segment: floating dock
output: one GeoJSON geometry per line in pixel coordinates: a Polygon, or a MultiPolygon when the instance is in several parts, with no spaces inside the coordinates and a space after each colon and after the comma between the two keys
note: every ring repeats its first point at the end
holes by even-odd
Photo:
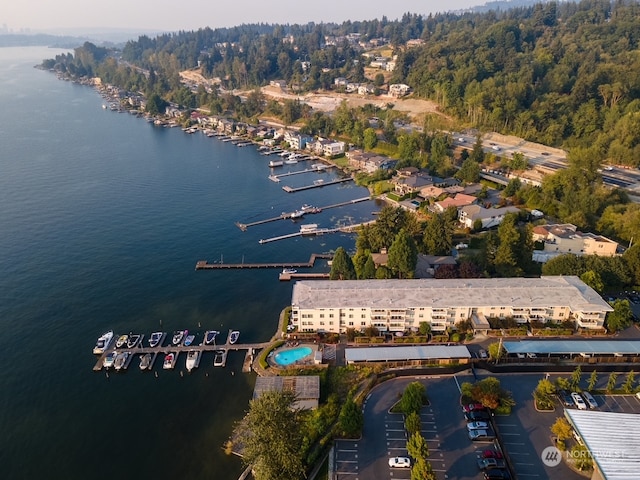
{"type": "Polygon", "coordinates": [[[296,279],[330,279],[330,273],[285,273],[283,272],[279,274],[279,281],[288,281],[296,279]]]}

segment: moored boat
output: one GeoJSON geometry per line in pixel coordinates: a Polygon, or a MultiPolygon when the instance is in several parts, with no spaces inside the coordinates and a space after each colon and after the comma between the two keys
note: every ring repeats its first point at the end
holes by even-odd
{"type": "Polygon", "coordinates": [[[138,343],[140,341],[141,335],[137,334],[130,334],[127,341],[127,348],[134,348],[138,343]]]}
{"type": "Polygon", "coordinates": [[[109,368],[113,366],[116,358],[118,354],[118,352],[114,351],[108,353],[105,357],[103,361],[103,365],[105,368],[109,368]]]}
{"type": "Polygon", "coordinates": [[[284,162],[281,160],[271,160],[268,165],[272,168],[274,167],[278,167],[283,166],[284,162]]]}
{"type": "Polygon", "coordinates": [[[118,339],[116,343],[116,348],[120,348],[124,346],[127,343],[128,339],[128,335],[121,335],[118,339]]]}
{"type": "Polygon", "coordinates": [[[143,355],[140,358],[140,362],[139,366],[140,370],[146,370],[150,368],[151,364],[152,354],[148,353],[143,355]]]}
{"type": "Polygon", "coordinates": [[[105,352],[111,342],[113,338],[113,331],[108,331],[102,335],[98,338],[93,350],[93,354],[101,354],[105,352]]]}
{"type": "Polygon", "coordinates": [[[283,274],[293,274],[297,273],[297,271],[296,269],[288,268],[284,268],[282,271],[283,274]]]}
{"type": "Polygon", "coordinates": [[[185,338],[184,345],[187,346],[191,346],[195,338],[195,335],[187,335],[185,338]]]}
{"type": "Polygon", "coordinates": [[[185,331],[179,330],[178,331],[174,331],[174,333],[172,339],[172,344],[177,346],[181,343],[184,337],[185,331]]]}
{"type": "Polygon", "coordinates": [[[149,346],[153,348],[154,347],[158,346],[163,336],[163,332],[155,332],[153,333],[152,333],[149,339],[149,346]]]}
{"type": "Polygon", "coordinates": [[[190,371],[198,366],[201,352],[198,350],[190,350],[187,355],[186,366],[186,370],[190,371]]]}
{"type": "Polygon", "coordinates": [[[215,353],[214,361],[213,365],[215,366],[213,367],[219,367],[224,366],[226,353],[225,350],[217,350],[215,353]]]}
{"type": "Polygon", "coordinates": [[[175,359],[175,353],[171,352],[165,356],[163,363],[163,369],[171,369],[174,367],[175,359]]]}
{"type": "Polygon", "coordinates": [[[240,333],[239,331],[231,331],[229,335],[229,343],[232,344],[236,343],[239,337],[240,333]]]}
{"type": "Polygon", "coordinates": [[[121,352],[116,357],[114,362],[114,366],[115,370],[120,370],[124,368],[126,364],[126,362],[130,354],[129,352],[121,352]]]}
{"type": "Polygon", "coordinates": [[[318,228],[318,224],[305,224],[300,226],[300,233],[304,235],[305,234],[311,234],[315,232],[318,228]]]}
{"type": "Polygon", "coordinates": [[[213,330],[209,330],[205,332],[205,340],[204,340],[206,345],[211,345],[209,344],[215,343],[216,336],[221,332],[213,330]]]}

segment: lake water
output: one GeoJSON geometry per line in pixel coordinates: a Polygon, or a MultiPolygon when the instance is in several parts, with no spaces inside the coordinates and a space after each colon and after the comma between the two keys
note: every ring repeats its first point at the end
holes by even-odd
{"type": "MultiPolygon", "coordinates": [[[[187,375],[182,355],[174,371],[163,371],[158,360],[154,372],[140,373],[135,359],[128,372],[108,375],[91,371],[97,359],[90,353],[97,337],[111,328],[117,333],[188,330],[199,332],[198,344],[205,329],[241,330],[240,342],[266,341],[274,332],[280,310],[290,302],[292,283],[278,281],[278,270],[194,271],[197,260],[233,262],[307,261],[311,253],[329,252],[341,245],[351,251],[355,238],[341,234],[299,238],[259,245],[260,239],[298,231],[299,225],[286,219],[241,231],[234,224],[272,217],[306,203],[321,206],[367,196],[366,190],[347,183],[287,195],[281,185],[299,186],[335,176],[330,172],[299,175],[277,184],[268,180],[268,157],[259,155],[253,147],[240,148],[200,134],[188,135],[177,129],[161,129],[133,116],[102,109],[103,100],[92,88],[58,80],[53,74],[32,68],[43,59],[54,57],[58,50],[31,47],[0,49],[0,362],[0,463],[3,479],[172,478],[235,480],[242,469],[239,459],[223,455],[222,445],[248,407],[255,376],[241,373],[243,353],[230,354],[226,368],[212,368],[213,356],[204,355],[199,369],[187,375]]],[[[369,201],[311,215],[307,221],[324,228],[371,219],[378,206],[369,201]]],[[[305,168],[300,164],[285,167],[282,171],[305,168]]],[[[325,260],[315,271],[328,271],[325,260]]]]}

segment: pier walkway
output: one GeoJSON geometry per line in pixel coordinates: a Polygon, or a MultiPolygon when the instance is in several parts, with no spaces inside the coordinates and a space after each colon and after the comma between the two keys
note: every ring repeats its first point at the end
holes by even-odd
{"type": "MultiPolygon", "coordinates": [[[[280,220],[290,219],[294,212],[288,213],[284,212],[279,216],[256,221],[247,223],[236,222],[235,225],[243,231],[246,231],[250,227],[272,222],[280,220]]],[[[312,214],[319,213],[322,211],[347,205],[354,204],[366,201],[372,199],[369,197],[364,197],[342,202],[321,207],[318,207],[318,211],[311,210],[307,212],[304,212],[304,215],[308,214],[312,214]]]]}
{"type": "Polygon", "coordinates": [[[231,269],[245,269],[268,268],[310,268],[314,266],[317,259],[329,259],[333,258],[333,254],[319,254],[313,253],[308,262],[279,262],[257,263],[218,263],[210,264],[205,260],[201,260],[196,263],[195,270],[231,269]]]}
{"type": "Polygon", "coordinates": [[[282,189],[288,193],[293,193],[297,192],[330,185],[353,181],[353,178],[348,178],[338,179],[330,181],[319,183],[314,182],[314,184],[298,187],[283,186],[282,189]]]}
{"type": "Polygon", "coordinates": [[[321,172],[335,167],[332,165],[328,165],[322,169],[316,168],[309,168],[301,170],[287,172],[279,174],[275,174],[269,175],[269,179],[275,182],[279,182],[281,178],[301,174],[315,172],[321,172]]]}

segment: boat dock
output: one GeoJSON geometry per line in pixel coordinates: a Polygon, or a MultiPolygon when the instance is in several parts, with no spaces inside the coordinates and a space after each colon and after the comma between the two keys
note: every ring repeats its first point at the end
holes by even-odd
{"type": "MultiPolygon", "coordinates": [[[[245,231],[250,227],[272,222],[291,218],[292,213],[284,213],[279,216],[256,221],[247,223],[236,222],[235,225],[243,231],[245,231]]],[[[346,205],[358,203],[370,200],[370,197],[364,197],[355,199],[326,206],[318,207],[318,211],[313,211],[305,212],[305,216],[308,213],[312,214],[321,212],[322,211],[334,208],[341,207],[346,205]]]]}
{"type": "Polygon", "coordinates": [[[195,268],[197,270],[225,269],[278,268],[312,268],[314,265],[317,259],[330,259],[334,256],[330,254],[317,254],[313,253],[308,262],[282,262],[260,263],[218,263],[210,264],[205,260],[198,261],[195,268]]]}
{"type": "Polygon", "coordinates": [[[269,175],[269,179],[277,183],[281,178],[301,174],[321,171],[326,170],[333,167],[333,165],[329,165],[321,170],[317,168],[310,168],[296,171],[292,171],[279,174],[275,174],[269,175]]]}
{"type": "Polygon", "coordinates": [[[250,373],[252,369],[251,365],[253,364],[254,356],[255,353],[253,349],[248,349],[246,353],[245,358],[243,362],[242,372],[245,373],[250,373]]]}
{"type": "Polygon", "coordinates": [[[353,181],[353,179],[349,177],[349,178],[338,179],[330,181],[319,183],[314,182],[313,184],[294,188],[286,185],[281,188],[288,193],[293,193],[297,192],[330,185],[353,181]]]}
{"type": "Polygon", "coordinates": [[[121,370],[127,370],[134,357],[138,358],[142,355],[149,353],[154,355],[148,370],[152,369],[158,355],[166,355],[170,353],[175,353],[174,367],[181,353],[191,350],[197,350],[201,352],[201,357],[204,352],[209,352],[224,351],[224,359],[226,363],[226,356],[229,351],[236,351],[245,350],[254,352],[262,349],[269,345],[269,341],[260,343],[244,344],[232,344],[216,345],[182,346],[168,345],[164,346],[148,347],[139,346],[135,348],[119,348],[121,349],[110,348],[98,357],[97,361],[93,368],[93,371],[100,371],[104,369],[103,362],[106,355],[115,350],[119,352],[129,352],[129,355],[121,370]]]}

